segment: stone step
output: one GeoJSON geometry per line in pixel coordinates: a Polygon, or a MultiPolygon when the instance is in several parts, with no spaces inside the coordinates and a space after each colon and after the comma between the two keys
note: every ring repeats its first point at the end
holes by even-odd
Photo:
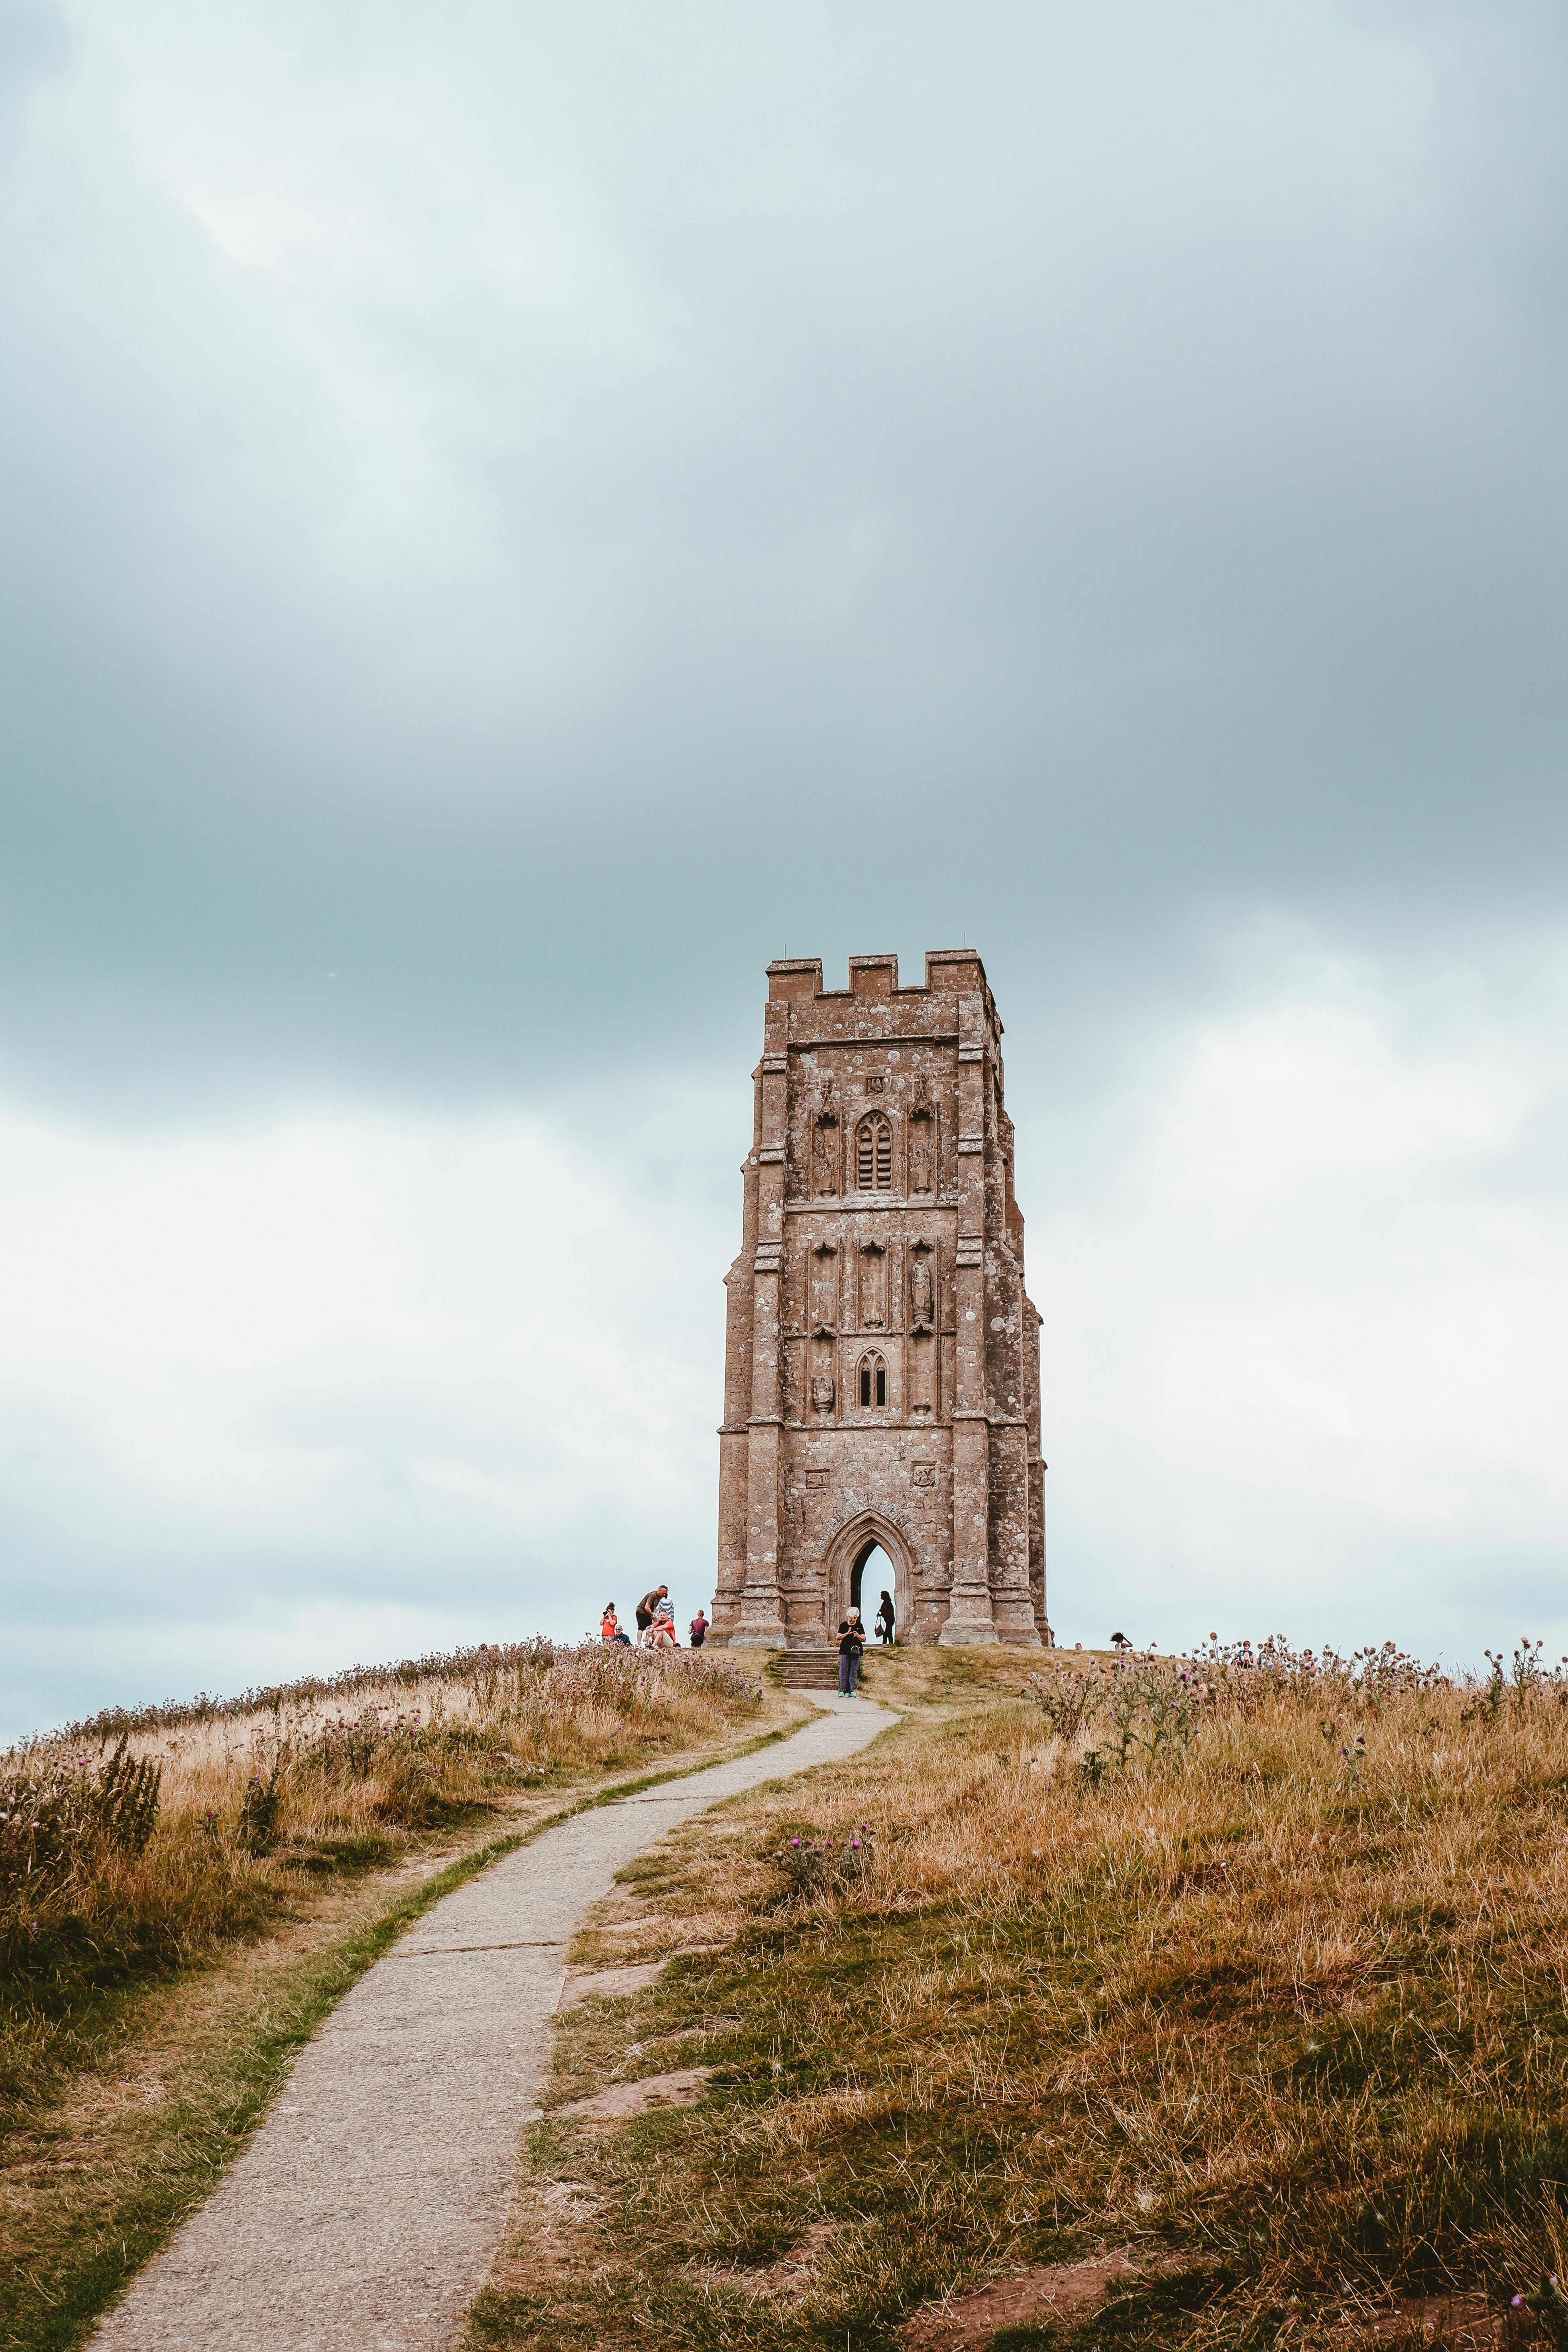
{"type": "MultiPolygon", "coordinates": [[[[838,1676],[838,1653],[835,1650],[781,1652],[773,1654],[770,1663],[778,1680],[786,1687],[837,1690],[838,1676]]],[[[863,1684],[867,1678],[863,1663],[859,1679],[863,1684]]]]}

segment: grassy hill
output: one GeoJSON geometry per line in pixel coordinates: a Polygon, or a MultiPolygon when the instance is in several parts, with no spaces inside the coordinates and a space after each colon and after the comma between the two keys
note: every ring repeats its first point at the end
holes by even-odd
{"type": "Polygon", "coordinates": [[[628,2001],[586,2003],[561,2024],[552,2111],[532,2135],[522,2229],[473,2318],[473,2347],[595,2346],[607,2297],[623,2315],[622,2339],[654,2347],[867,2347],[909,2344],[1234,2346],[1568,2340],[1553,2289],[1538,2284],[1568,2255],[1568,1690],[1527,1644],[1480,1689],[1449,1684],[1390,1649],[1343,1662],[1269,1649],[1241,1668],[1214,1652],[1182,1672],[1137,1662],[923,1651],[872,1658],[869,1689],[905,1710],[900,1726],[859,1759],[696,1822],[631,1876],[578,1958],[675,1956],[658,1986],[628,2001]],[[711,2070],[700,2104],[607,2126],[563,2111],[595,2088],[701,2063],[711,2070]],[[557,2215],[543,2253],[536,2219],[557,2215]]]}
{"type": "Polygon", "coordinates": [[[0,1758],[0,2352],[58,2352],[81,2341],[98,2310],[205,2191],[266,2107],[298,2049],[333,2004],[412,1918],[487,1859],[626,1776],[731,1751],[787,1721],[793,1706],[744,1661],[531,1643],[415,1660],[220,1700],[112,1712],[0,1758]]]}
{"type": "MultiPolygon", "coordinates": [[[[1568,1686],[1525,1644],[1481,1686],[1453,1685],[1390,1648],[1346,1661],[1272,1645],[1244,1664],[1214,1649],[1181,1667],[1132,1658],[904,1650],[869,1659],[868,1692],[901,1710],[899,1724],[866,1754],[704,1815],[634,1869],[576,1944],[578,1966],[668,1959],[658,1982],[627,1998],[586,2000],[562,2019],[546,2112],[525,2149],[516,2228],[470,2322],[470,2347],[583,2352],[616,2336],[649,2347],[911,2352],[944,2345],[1231,2347],[1568,2342],[1568,2308],[1543,2280],[1568,2252],[1568,1686]],[[637,2112],[666,2080],[693,2103],[637,2112]]],[[[0,1995],[0,2347],[63,2347],[212,2181],[326,2010],[415,1914],[491,1853],[626,1771],[719,1752],[783,1724],[793,1704],[742,1660],[640,1661],[528,1644],[98,1722],[5,1760],[0,1836],[7,1963],[0,1995]]]]}

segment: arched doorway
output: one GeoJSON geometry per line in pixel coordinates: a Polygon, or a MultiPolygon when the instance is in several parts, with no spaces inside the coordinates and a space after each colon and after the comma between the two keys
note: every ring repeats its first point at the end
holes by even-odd
{"type": "Polygon", "coordinates": [[[895,1642],[900,1630],[898,1620],[898,1577],[895,1563],[875,1538],[861,1550],[851,1570],[849,1588],[849,1605],[858,1608],[869,1643],[876,1643],[876,1619],[884,1591],[892,1599],[895,1615],[895,1642]]]}
{"type": "Polygon", "coordinates": [[[902,1529],[880,1512],[871,1509],[858,1512],[836,1531],[824,1551],[826,1621],[832,1639],[837,1642],[838,1626],[850,1605],[859,1606],[868,1634],[882,1589],[889,1591],[894,1603],[896,1639],[910,1639],[913,1616],[913,1558],[902,1529]]]}

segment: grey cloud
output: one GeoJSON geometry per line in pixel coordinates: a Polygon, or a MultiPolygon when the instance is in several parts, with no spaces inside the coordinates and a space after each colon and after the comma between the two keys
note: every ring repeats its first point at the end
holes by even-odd
{"type": "MultiPolygon", "coordinates": [[[[1563,28],[1552,11],[1194,8],[763,11],[744,33],[712,13],[534,12],[521,40],[482,9],[448,20],[458,68],[551,79],[581,119],[580,171],[636,296],[604,341],[551,354],[525,317],[488,312],[454,236],[430,296],[365,309],[356,362],[428,400],[442,527],[344,555],[319,390],[275,352],[247,285],[169,200],[132,185],[112,234],[85,156],[40,115],[13,159],[0,286],[18,367],[0,395],[7,473],[0,1041],[16,1080],[129,1105],[303,1084],[487,1093],[553,1085],[567,1066],[671,1048],[660,975],[710,994],[674,1051],[742,1054],[766,955],[980,938],[1015,1015],[1118,1021],[1211,982],[1203,942],[1219,917],[1283,907],[1369,933],[1548,919],[1560,909],[1563,862],[1563,28]]],[[[416,10],[392,21],[407,56],[432,21],[416,10]]],[[[335,61],[351,93],[373,62],[335,61]]]]}

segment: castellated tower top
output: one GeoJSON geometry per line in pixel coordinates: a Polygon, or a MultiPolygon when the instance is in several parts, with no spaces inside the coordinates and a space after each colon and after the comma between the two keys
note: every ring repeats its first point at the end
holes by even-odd
{"type": "Polygon", "coordinates": [[[824,989],[820,959],[781,959],[769,965],[762,1058],[754,1073],[753,1144],[745,1162],[742,1248],[729,1276],[725,1413],[721,1433],[720,1559],[712,1638],[742,1646],[824,1647],[860,1595],[861,1570],[879,1546],[888,1559],[900,1640],[1037,1644],[1049,1637],[1046,1621],[1037,1316],[1024,1289],[1023,1219],[1014,1195],[1014,1129],[1005,1108],[1000,1021],[979,954],[966,948],[927,953],[923,983],[901,987],[894,954],[851,956],[847,989],[824,989]]]}
{"type": "Polygon", "coordinates": [[[777,959],[767,966],[770,1002],[784,1001],[797,1006],[820,999],[841,1003],[895,999],[902,1001],[927,996],[937,991],[948,995],[978,992],[984,999],[987,1021],[997,1036],[1002,1030],[979,954],[967,949],[927,951],[923,983],[900,988],[896,953],[858,955],[848,959],[848,987],[842,991],[823,991],[821,959],[777,959]]]}

